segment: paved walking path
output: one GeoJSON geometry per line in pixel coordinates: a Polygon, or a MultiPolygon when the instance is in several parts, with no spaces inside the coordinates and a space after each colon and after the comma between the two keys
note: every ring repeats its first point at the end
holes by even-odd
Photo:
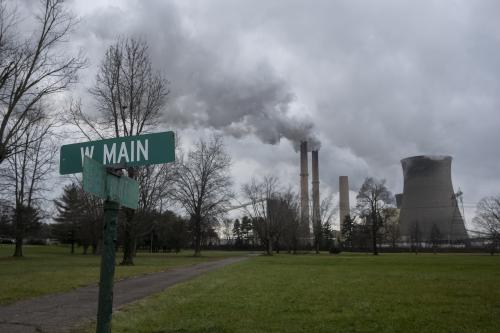
{"type": "MultiPolygon", "coordinates": [[[[32,299],[21,301],[0,307],[0,332],[11,333],[46,333],[67,332],[79,325],[95,320],[97,313],[98,285],[93,285],[87,287],[79,288],[71,292],[47,295],[32,299]]],[[[163,272],[145,275],[116,282],[114,288],[114,298],[113,309],[117,309],[124,305],[161,291],[175,284],[182,282],[206,272],[214,270],[227,265],[247,259],[247,257],[235,257],[214,261],[206,262],[186,267],[176,268],[163,272]]]]}

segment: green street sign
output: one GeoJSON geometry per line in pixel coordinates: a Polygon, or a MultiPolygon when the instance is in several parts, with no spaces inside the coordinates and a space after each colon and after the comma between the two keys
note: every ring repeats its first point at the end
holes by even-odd
{"type": "Polygon", "coordinates": [[[94,160],[86,156],[85,155],[83,165],[83,190],[103,199],[119,203],[123,206],[133,209],[137,209],[139,197],[139,185],[137,181],[125,176],[118,176],[108,173],[105,166],[94,160]]]}
{"type": "Polygon", "coordinates": [[[129,136],[82,143],[71,144],[62,146],[60,150],[60,174],[69,174],[82,172],[82,167],[85,155],[104,165],[115,165],[123,168],[132,166],[136,166],[167,163],[175,161],[175,141],[173,132],[162,132],[160,133],[148,134],[136,136],[129,136]]]}
{"type": "Polygon", "coordinates": [[[107,199],[106,188],[106,180],[107,172],[105,167],[100,163],[86,156],[83,163],[83,175],[82,180],[83,186],[83,190],[96,196],[103,199],[107,199]]]}
{"type": "Polygon", "coordinates": [[[123,176],[119,177],[111,174],[107,174],[106,183],[106,187],[108,196],[108,200],[118,202],[123,206],[133,209],[137,209],[138,205],[139,197],[139,185],[137,181],[132,179],[128,177],[123,176]]]}

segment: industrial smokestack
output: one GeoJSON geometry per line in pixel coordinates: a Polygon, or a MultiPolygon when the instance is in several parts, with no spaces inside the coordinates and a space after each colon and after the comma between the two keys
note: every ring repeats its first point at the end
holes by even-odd
{"type": "Polygon", "coordinates": [[[300,146],[300,185],[301,193],[300,191],[301,207],[301,229],[302,237],[309,237],[309,203],[308,180],[308,161],[307,154],[308,150],[307,145],[307,141],[301,141],[300,146]]]}
{"type": "Polygon", "coordinates": [[[314,228],[320,227],[320,212],[319,181],[319,177],[318,154],[318,150],[313,150],[312,153],[312,190],[313,212],[313,220],[314,228]]]}
{"type": "Polygon", "coordinates": [[[467,234],[463,220],[458,207],[451,180],[451,166],[452,156],[415,156],[401,160],[404,177],[404,186],[400,216],[400,230],[403,240],[409,240],[413,239],[421,241],[429,240],[439,234],[441,239],[453,241],[467,239],[467,234]]]}
{"type": "Polygon", "coordinates": [[[346,216],[350,215],[349,193],[348,176],[339,176],[339,206],[340,230],[342,233],[342,225],[346,217],[346,216]]]}

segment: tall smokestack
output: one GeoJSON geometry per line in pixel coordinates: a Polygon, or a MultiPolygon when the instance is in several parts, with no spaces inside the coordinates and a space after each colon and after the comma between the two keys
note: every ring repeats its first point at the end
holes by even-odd
{"type": "Polygon", "coordinates": [[[314,150],[312,153],[312,190],[313,212],[313,221],[315,228],[319,225],[320,221],[320,208],[319,185],[319,178],[318,155],[318,150],[314,150]]]}
{"type": "Polygon", "coordinates": [[[312,218],[313,228],[315,240],[316,253],[319,253],[319,248],[320,244],[319,243],[321,232],[320,208],[319,187],[319,179],[318,156],[318,150],[313,150],[312,153],[312,203],[313,207],[312,212],[312,218]]]}
{"type": "Polygon", "coordinates": [[[341,233],[342,231],[342,225],[346,217],[346,216],[350,215],[349,194],[348,176],[339,176],[339,197],[340,229],[341,233]]]}
{"type": "Polygon", "coordinates": [[[308,153],[307,145],[307,141],[302,141],[300,144],[300,185],[301,193],[300,191],[301,207],[301,223],[302,237],[309,237],[309,203],[308,180],[308,164],[307,151],[308,153]]]}

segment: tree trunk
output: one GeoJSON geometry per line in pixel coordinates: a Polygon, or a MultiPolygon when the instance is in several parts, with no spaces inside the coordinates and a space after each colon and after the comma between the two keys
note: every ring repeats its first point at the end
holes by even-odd
{"type": "MultiPolygon", "coordinates": [[[[99,238],[97,242],[96,249],[95,255],[96,253],[96,255],[100,255],[102,254],[103,242],[102,238],[99,238]]],[[[116,241],[115,244],[118,244],[116,241]]]]}
{"type": "Polygon", "coordinates": [[[123,243],[124,250],[122,262],[119,265],[126,266],[134,265],[133,258],[133,245],[134,245],[131,228],[131,220],[133,217],[133,210],[131,215],[131,210],[127,209],[125,216],[126,219],[124,231],[124,245],[123,243]]]}
{"type": "Polygon", "coordinates": [[[13,256],[16,257],[22,257],[23,255],[23,240],[24,232],[22,223],[23,223],[22,219],[21,210],[17,204],[16,203],[17,208],[16,206],[15,226],[15,251],[13,256]]]}
{"type": "Polygon", "coordinates": [[[377,216],[373,214],[372,215],[372,239],[373,251],[373,255],[378,255],[377,242],[377,216]]]}
{"type": "Polygon", "coordinates": [[[153,232],[151,232],[150,235],[150,242],[149,253],[153,253],[153,232]]]}
{"type": "Polygon", "coordinates": [[[195,218],[195,222],[194,249],[194,256],[201,256],[201,217],[197,216],[195,218]]]}
{"type": "Polygon", "coordinates": [[[22,249],[23,243],[23,238],[18,236],[17,235],[15,242],[15,251],[13,256],[16,257],[23,257],[23,247],[22,249]]]}
{"type": "Polygon", "coordinates": [[[314,243],[315,253],[318,254],[320,253],[321,237],[321,227],[317,222],[314,227],[314,243]]]}
{"type": "Polygon", "coordinates": [[[133,237],[132,246],[132,256],[135,257],[136,257],[137,249],[137,238],[135,237],[133,237]]]}
{"type": "Polygon", "coordinates": [[[266,254],[270,256],[272,256],[273,255],[272,250],[272,242],[270,238],[268,238],[267,241],[267,245],[266,254]]]}

